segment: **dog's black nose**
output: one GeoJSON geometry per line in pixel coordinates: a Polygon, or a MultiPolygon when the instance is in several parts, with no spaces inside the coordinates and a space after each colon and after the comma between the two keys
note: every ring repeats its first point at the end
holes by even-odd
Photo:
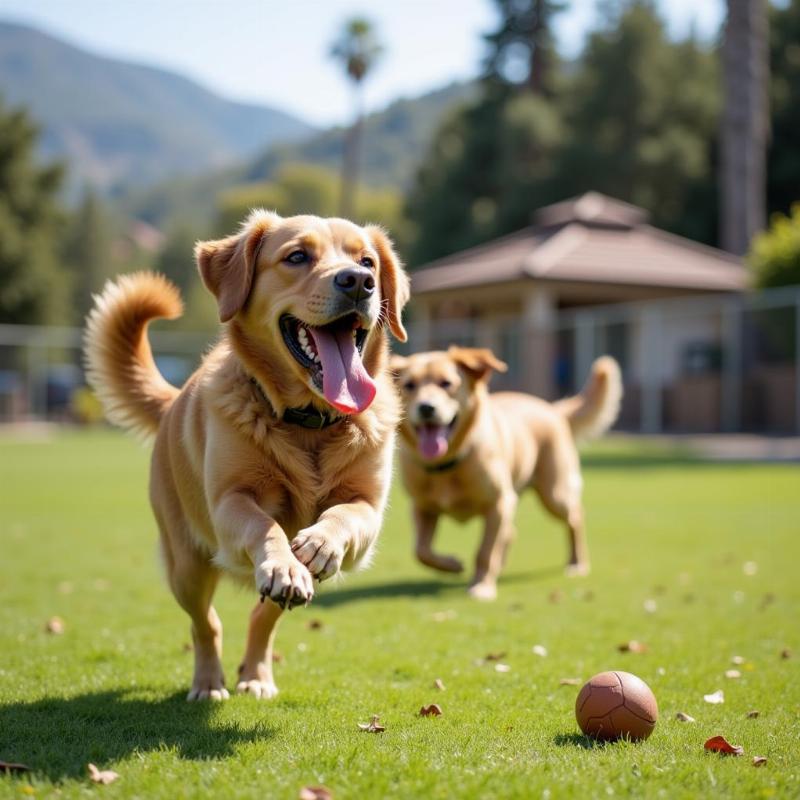
{"type": "Polygon", "coordinates": [[[435,414],[436,409],[432,404],[423,402],[418,405],[418,411],[420,418],[424,420],[428,420],[432,419],[435,414]]]}
{"type": "Polygon", "coordinates": [[[334,276],[334,284],[336,288],[356,303],[371,296],[374,292],[376,287],[374,275],[371,271],[365,268],[349,268],[341,271],[334,276]]]}

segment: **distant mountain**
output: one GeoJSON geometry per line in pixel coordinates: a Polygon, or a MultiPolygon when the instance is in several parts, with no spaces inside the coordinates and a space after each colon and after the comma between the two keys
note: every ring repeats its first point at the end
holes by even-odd
{"type": "MultiPolygon", "coordinates": [[[[205,175],[161,183],[155,186],[129,192],[121,201],[125,212],[163,228],[173,221],[191,219],[197,224],[209,224],[215,211],[217,193],[238,184],[257,182],[271,179],[282,164],[297,162],[319,164],[336,170],[340,167],[345,130],[339,126],[313,135],[297,143],[275,145],[256,158],[237,167],[209,172],[205,175]]],[[[475,95],[476,85],[472,83],[455,83],[417,98],[396,100],[382,111],[371,114],[365,119],[360,180],[373,187],[392,187],[405,192],[413,179],[415,171],[426,154],[434,133],[445,116],[457,106],[475,95]]]]}
{"type": "MultiPolygon", "coordinates": [[[[370,115],[365,119],[360,169],[360,179],[371,185],[407,188],[431,141],[433,135],[445,115],[455,107],[476,95],[475,83],[455,83],[416,98],[396,100],[384,110],[370,115]]],[[[282,162],[308,162],[338,169],[341,163],[346,130],[341,127],[334,127],[296,143],[276,145],[270,148],[245,171],[247,180],[259,180],[271,177],[282,162]]]]}
{"type": "Polygon", "coordinates": [[[122,186],[145,185],[177,174],[195,175],[249,159],[280,140],[298,141],[315,132],[311,125],[279,110],[228,101],[184,77],[166,71],[91,54],[39,31],[16,23],[0,22],[0,93],[7,105],[25,105],[42,127],[42,151],[45,156],[67,159],[73,186],[88,181],[109,192],[122,186]]]}

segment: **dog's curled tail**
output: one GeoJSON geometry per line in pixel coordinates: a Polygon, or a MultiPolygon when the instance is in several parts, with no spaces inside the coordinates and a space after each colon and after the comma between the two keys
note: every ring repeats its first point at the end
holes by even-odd
{"type": "Polygon", "coordinates": [[[182,313],[183,308],[178,289],[162,275],[146,272],[137,272],[108,282],[101,293],[94,297],[94,307],[88,316],[84,338],[85,360],[88,381],[100,399],[107,417],[112,423],[146,437],[156,433],[162,417],[178,394],[178,389],[168,383],[157,369],[147,336],[148,322],[158,318],[174,319],[182,313]]]}
{"type": "Polygon", "coordinates": [[[609,356],[602,356],[593,363],[591,372],[580,394],[556,402],[555,407],[566,416],[576,439],[586,440],[598,437],[607,431],[614,423],[618,417],[623,393],[621,370],[616,360],[609,356]]]}

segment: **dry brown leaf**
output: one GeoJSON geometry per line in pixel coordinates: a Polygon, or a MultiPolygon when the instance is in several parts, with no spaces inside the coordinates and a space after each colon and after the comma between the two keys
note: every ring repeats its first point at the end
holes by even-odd
{"type": "Polygon", "coordinates": [[[646,652],[648,649],[647,645],[636,640],[630,640],[630,641],[620,644],[617,649],[621,652],[642,653],[646,652]]]}
{"type": "Polygon", "coordinates": [[[742,755],[744,751],[743,747],[731,745],[723,736],[716,736],[707,740],[704,744],[704,749],[726,755],[733,755],[738,756],[742,755]]]}
{"type": "Polygon", "coordinates": [[[0,772],[13,773],[17,774],[30,771],[30,767],[26,765],[19,763],[0,761],[0,772]]]}
{"type": "Polygon", "coordinates": [[[563,592],[559,589],[554,589],[549,593],[548,598],[549,603],[553,604],[557,604],[562,601],[564,596],[563,592]]]}
{"type": "Polygon", "coordinates": [[[441,708],[438,704],[431,704],[427,706],[423,706],[420,710],[419,715],[424,717],[431,716],[441,716],[443,712],[441,708]]]}
{"type": "Polygon", "coordinates": [[[193,651],[193,644],[185,642],[182,646],[182,651],[188,653],[193,651]]]}
{"type": "Polygon", "coordinates": [[[116,781],[120,776],[117,772],[110,770],[99,770],[94,764],[90,763],[87,766],[89,773],[90,780],[93,782],[106,785],[110,784],[116,781]]]}
{"type": "Polygon", "coordinates": [[[358,723],[358,726],[362,731],[374,733],[379,733],[385,731],[385,726],[380,723],[378,715],[372,715],[371,719],[369,723],[358,723]]]}
{"type": "Polygon", "coordinates": [[[703,695],[705,702],[712,704],[720,704],[724,703],[724,692],[721,690],[717,690],[716,692],[709,694],[703,695]]]}
{"type": "Polygon", "coordinates": [[[760,711],[756,710],[752,710],[748,712],[747,711],[746,717],[750,719],[754,719],[759,717],[760,715],[760,711]]]}
{"type": "Polygon", "coordinates": [[[759,767],[763,766],[767,764],[767,758],[762,756],[754,756],[752,760],[752,765],[755,767],[759,767]]]}
{"type": "Polygon", "coordinates": [[[580,685],[582,681],[578,678],[561,678],[558,685],[565,686],[573,686],[580,685]]]}
{"type": "Polygon", "coordinates": [[[60,635],[64,633],[65,628],[64,621],[58,616],[53,616],[47,621],[45,628],[46,632],[55,635],[60,635]]]}
{"type": "Polygon", "coordinates": [[[298,796],[298,800],[333,800],[333,795],[330,789],[324,786],[320,785],[318,786],[305,786],[301,788],[298,796]]]}
{"type": "Polygon", "coordinates": [[[484,658],[485,661],[499,661],[506,655],[506,651],[502,651],[498,652],[491,652],[487,654],[484,658]]]}
{"type": "Polygon", "coordinates": [[[676,712],[676,720],[684,722],[693,723],[697,720],[691,716],[683,712],[676,712]]]}
{"type": "Polygon", "coordinates": [[[445,691],[446,689],[445,685],[441,679],[438,678],[434,680],[433,687],[440,691],[445,691]]]}
{"type": "Polygon", "coordinates": [[[785,660],[790,658],[792,657],[792,653],[790,649],[789,648],[785,648],[780,652],[780,657],[785,660]]]}
{"type": "Polygon", "coordinates": [[[278,652],[273,652],[272,657],[272,662],[275,663],[279,663],[283,662],[284,658],[282,654],[278,652]]]}
{"type": "Polygon", "coordinates": [[[323,629],[324,625],[322,621],[318,619],[312,619],[307,622],[306,627],[311,630],[318,630],[323,629]]]}
{"type": "Polygon", "coordinates": [[[728,679],[737,679],[741,678],[741,671],[733,669],[730,669],[725,671],[725,677],[728,679]]]}

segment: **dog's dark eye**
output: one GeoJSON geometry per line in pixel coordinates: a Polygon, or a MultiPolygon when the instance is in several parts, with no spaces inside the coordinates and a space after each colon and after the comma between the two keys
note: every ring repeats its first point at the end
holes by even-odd
{"type": "Polygon", "coordinates": [[[294,265],[298,265],[306,263],[308,260],[308,255],[304,251],[300,250],[296,250],[289,254],[284,260],[287,263],[294,265]]]}
{"type": "Polygon", "coordinates": [[[404,390],[409,391],[413,391],[416,387],[416,383],[413,381],[406,381],[403,385],[404,390]]]}
{"type": "Polygon", "coordinates": [[[371,269],[374,268],[374,261],[370,256],[365,256],[360,259],[359,263],[360,265],[371,269]]]}
{"type": "Polygon", "coordinates": [[[447,390],[447,389],[451,388],[452,384],[452,382],[446,379],[442,379],[444,380],[439,381],[439,386],[443,389],[447,390]]]}

